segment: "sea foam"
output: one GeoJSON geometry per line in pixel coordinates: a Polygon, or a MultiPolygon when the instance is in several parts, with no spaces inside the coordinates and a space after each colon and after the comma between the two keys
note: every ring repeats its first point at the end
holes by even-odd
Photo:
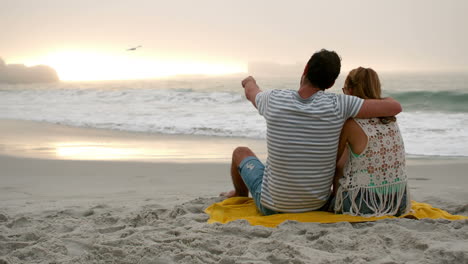
{"type": "MultiPolygon", "coordinates": [[[[187,79],[178,78],[163,80],[141,81],[87,82],[65,82],[50,84],[10,85],[0,85],[0,118],[41,121],[76,126],[154,133],[202,135],[208,136],[241,137],[264,139],[266,127],[264,119],[260,116],[250,102],[246,100],[238,78],[215,78],[187,79]]],[[[433,156],[468,156],[468,92],[463,92],[458,83],[457,90],[441,91],[443,87],[438,90],[410,90],[422,87],[412,78],[408,79],[408,90],[401,86],[401,79],[392,82],[393,78],[383,79],[386,94],[396,98],[403,104],[404,112],[398,115],[398,120],[405,142],[407,152],[414,155],[433,156]]],[[[262,88],[275,89],[282,88],[297,89],[296,79],[272,79],[259,81],[262,88]]],[[[330,92],[338,92],[342,84],[341,78],[330,92]]]]}

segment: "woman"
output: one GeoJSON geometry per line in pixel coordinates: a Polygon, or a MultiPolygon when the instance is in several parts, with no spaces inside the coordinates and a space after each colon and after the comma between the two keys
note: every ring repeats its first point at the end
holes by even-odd
{"type": "MultiPolygon", "coordinates": [[[[335,197],[334,209],[336,213],[363,216],[403,215],[410,209],[410,204],[405,163],[405,153],[403,141],[395,117],[381,117],[368,119],[349,119],[345,124],[341,133],[338,151],[339,159],[333,186],[335,197]]],[[[351,71],[345,81],[343,93],[356,96],[365,99],[381,99],[380,81],[376,72],[372,69],[360,67],[351,71]]]]}

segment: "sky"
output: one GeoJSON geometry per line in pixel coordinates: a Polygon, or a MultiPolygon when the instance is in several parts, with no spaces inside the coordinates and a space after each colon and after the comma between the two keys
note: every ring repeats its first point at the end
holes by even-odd
{"type": "Polygon", "coordinates": [[[20,63],[28,65],[46,64],[55,68],[62,80],[133,79],[158,77],[179,74],[224,74],[246,72],[250,62],[263,62],[281,64],[305,64],[312,53],[323,48],[336,51],[341,57],[344,70],[360,66],[371,67],[379,71],[468,71],[468,15],[468,1],[462,0],[437,1],[433,0],[389,1],[370,0],[356,1],[265,1],[239,0],[235,1],[207,0],[190,1],[128,0],[73,0],[0,0],[0,56],[8,63],[20,63]],[[125,50],[138,45],[143,46],[135,51],[125,50]]]}

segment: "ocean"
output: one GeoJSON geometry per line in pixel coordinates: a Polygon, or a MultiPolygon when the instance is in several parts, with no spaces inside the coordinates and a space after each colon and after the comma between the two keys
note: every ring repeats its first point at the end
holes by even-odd
{"type": "MultiPolygon", "coordinates": [[[[164,79],[152,80],[77,82],[65,82],[38,84],[0,84],[0,119],[33,120],[74,126],[154,133],[199,135],[223,137],[241,137],[265,139],[265,120],[258,115],[255,108],[246,100],[240,83],[243,76],[207,77],[186,77],[181,76],[164,79]]],[[[406,150],[409,156],[451,156],[455,157],[468,156],[468,74],[408,74],[387,73],[380,75],[385,95],[393,97],[402,103],[404,111],[396,117],[404,138],[406,150]]],[[[262,89],[290,89],[297,90],[299,79],[291,77],[260,77],[256,79],[262,89]]],[[[327,92],[341,93],[344,76],[340,76],[335,86],[327,92]]]]}

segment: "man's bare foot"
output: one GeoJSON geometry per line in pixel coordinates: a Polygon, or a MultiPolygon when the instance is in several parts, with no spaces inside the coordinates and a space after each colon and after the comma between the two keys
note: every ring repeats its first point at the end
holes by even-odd
{"type": "Polygon", "coordinates": [[[224,192],[220,193],[220,196],[227,198],[229,198],[237,196],[237,194],[235,190],[230,190],[232,191],[224,192]]]}

